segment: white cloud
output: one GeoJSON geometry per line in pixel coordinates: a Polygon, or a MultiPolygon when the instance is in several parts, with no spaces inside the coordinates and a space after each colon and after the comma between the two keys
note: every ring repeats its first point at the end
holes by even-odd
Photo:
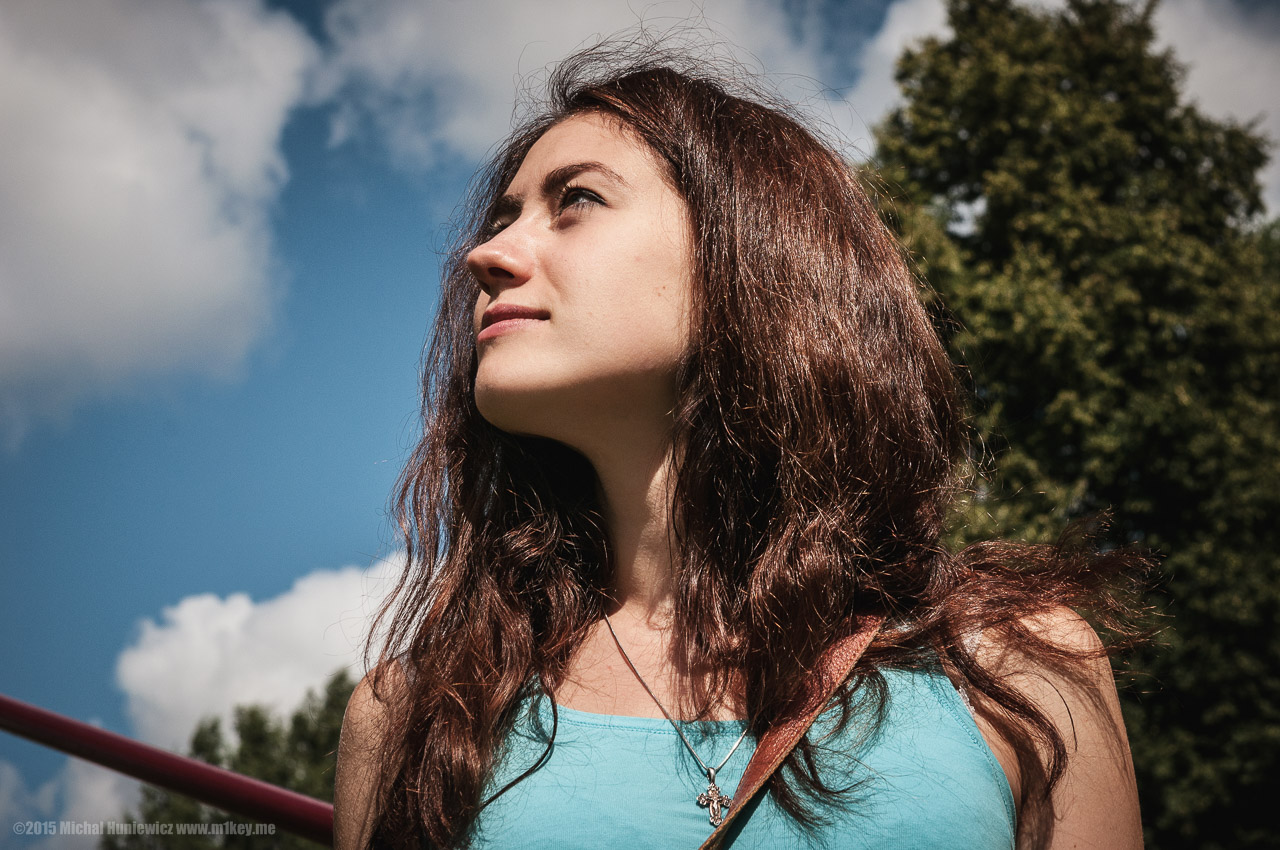
{"type": "MultiPolygon", "coordinates": [[[[343,666],[362,676],[362,647],[372,616],[402,570],[403,555],[394,555],[364,570],[355,567],[315,571],[297,580],[287,592],[257,603],[240,593],[223,598],[210,594],[187,597],[163,611],[159,621],[142,620],[138,637],[117,659],[117,682],[125,692],[134,737],[157,746],[185,753],[196,722],[212,714],[221,718],[225,732],[231,733],[232,707],[244,704],[265,704],[281,715],[296,709],[308,690],[319,690],[334,671],[343,666]]],[[[50,837],[14,836],[13,823],[31,821],[73,821],[93,824],[120,820],[122,813],[137,806],[139,783],[108,769],[70,757],[54,777],[33,789],[14,765],[0,760],[0,849],[53,850],[97,847],[97,836],[54,835],[50,837]]]]}
{"type": "Polygon", "coordinates": [[[139,783],[114,771],[71,757],[58,778],[63,790],[62,794],[63,802],[60,819],[79,822],[120,821],[122,813],[135,807],[139,793],[139,783]]]}
{"type": "Polygon", "coordinates": [[[423,168],[450,154],[477,160],[510,129],[513,102],[520,80],[595,40],[643,24],[652,32],[678,31],[694,37],[700,32],[724,39],[771,73],[819,78],[822,64],[814,20],[789,21],[778,3],[767,0],[723,0],[696,4],[687,0],[641,4],[619,0],[558,0],[552,3],[512,3],[507,0],[342,0],[328,12],[327,25],[335,47],[319,86],[318,97],[337,95],[341,103],[334,121],[333,142],[344,142],[369,118],[402,164],[423,168]]]}
{"type": "Polygon", "coordinates": [[[243,593],[223,597],[207,594],[188,597],[163,611],[159,622],[146,618],[134,643],[122,652],[117,663],[117,681],[126,694],[128,713],[138,738],[159,746],[184,751],[196,723],[208,714],[224,718],[224,730],[230,731],[231,709],[240,704],[265,704],[281,714],[295,709],[309,689],[318,689],[335,670],[345,666],[362,676],[361,648],[372,613],[390,587],[389,577],[399,572],[398,562],[382,561],[366,572],[355,567],[316,571],[297,580],[287,593],[256,603],[243,593]]]}
{"type": "Polygon", "coordinates": [[[863,153],[870,154],[874,147],[870,130],[901,98],[894,76],[894,65],[904,48],[928,36],[947,38],[950,33],[942,0],[900,0],[889,7],[882,28],[866,45],[858,63],[859,72],[858,81],[845,98],[854,111],[855,118],[847,136],[863,153]]]}
{"type": "Polygon", "coordinates": [[[121,822],[123,812],[136,806],[139,784],[113,771],[69,757],[55,776],[37,788],[29,788],[17,767],[0,760],[0,847],[24,850],[90,850],[98,846],[98,837],[87,832],[81,835],[69,834],[20,833],[14,824],[60,822],[65,821],[95,825],[110,821],[121,822]]]}
{"type": "Polygon", "coordinates": [[[0,280],[0,435],[13,444],[36,418],[63,413],[85,396],[110,390],[146,375],[186,369],[222,375],[233,371],[270,319],[273,291],[267,210],[288,175],[278,144],[285,119],[302,94],[304,76],[317,51],[299,25],[286,15],[266,12],[260,0],[173,3],[166,0],[17,0],[0,7],[0,280]]]}
{"type": "Polygon", "coordinates": [[[0,760],[0,846],[4,846],[7,838],[14,834],[13,824],[29,820],[42,820],[51,816],[55,809],[58,793],[57,780],[51,780],[35,789],[29,788],[20,772],[13,764],[0,760]]]}
{"type": "Polygon", "coordinates": [[[1280,79],[1280,8],[1261,4],[1249,13],[1236,4],[1219,0],[1165,0],[1156,7],[1155,22],[1159,40],[1173,49],[1178,59],[1189,67],[1186,83],[1187,92],[1204,112],[1218,119],[1231,118],[1244,122],[1261,116],[1260,128],[1277,146],[1272,151],[1272,160],[1263,173],[1264,197],[1271,215],[1280,214],[1280,101],[1276,94],[1280,79]]]}

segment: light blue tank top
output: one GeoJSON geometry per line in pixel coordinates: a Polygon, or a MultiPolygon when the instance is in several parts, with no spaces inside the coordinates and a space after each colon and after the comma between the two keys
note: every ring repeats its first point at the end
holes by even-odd
{"type": "MultiPolygon", "coordinates": [[[[819,810],[828,822],[806,833],[763,792],[743,825],[740,818],[730,847],[739,850],[762,848],[842,848],[874,850],[1008,850],[1014,846],[1015,818],[1012,795],[1003,772],[950,681],[939,673],[885,670],[889,699],[880,731],[868,741],[855,722],[833,735],[836,711],[821,715],[810,734],[813,741],[823,740],[823,779],[829,784],[864,782],[844,807],[819,810]]],[[[551,848],[569,850],[605,847],[695,850],[713,830],[706,810],[695,803],[708,782],[665,719],[599,715],[561,707],[554,744],[547,762],[484,808],[475,824],[474,848],[551,848]]],[[[491,794],[539,760],[551,727],[551,706],[543,699],[531,701],[516,727],[489,788],[491,794]]],[[[684,727],[701,758],[713,766],[723,758],[744,729],[741,721],[689,724],[684,727]]],[[[716,776],[721,792],[732,795],[755,746],[750,736],[716,776]]]]}

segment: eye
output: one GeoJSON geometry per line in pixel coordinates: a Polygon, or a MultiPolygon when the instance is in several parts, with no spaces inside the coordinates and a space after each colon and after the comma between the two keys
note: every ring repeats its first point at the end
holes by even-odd
{"type": "Polygon", "coordinates": [[[558,211],[562,213],[576,207],[586,207],[592,205],[604,205],[603,199],[596,193],[582,186],[566,185],[561,192],[558,204],[558,211]]]}
{"type": "Polygon", "coordinates": [[[476,244],[482,244],[491,240],[495,237],[510,224],[509,220],[503,217],[496,217],[489,220],[481,227],[477,236],[476,244]]]}

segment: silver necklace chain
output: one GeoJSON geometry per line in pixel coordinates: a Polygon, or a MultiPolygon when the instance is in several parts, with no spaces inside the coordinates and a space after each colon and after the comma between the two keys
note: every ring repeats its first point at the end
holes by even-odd
{"type": "Polygon", "coordinates": [[[714,826],[719,826],[723,821],[725,812],[732,804],[732,798],[722,794],[716,783],[716,775],[732,757],[747,735],[749,729],[745,729],[719,765],[713,768],[707,765],[699,755],[679,725],[662,704],[640,674],[622,645],[607,615],[604,613],[604,619],[615,644],[628,667],[674,729],[709,781],[708,789],[697,797],[697,805],[708,808],[709,822],[714,826]]]}

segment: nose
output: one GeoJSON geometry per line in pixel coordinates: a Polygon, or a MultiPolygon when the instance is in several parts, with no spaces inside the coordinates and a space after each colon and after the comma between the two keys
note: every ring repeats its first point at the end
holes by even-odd
{"type": "Polygon", "coordinates": [[[532,252],[526,240],[522,239],[510,227],[472,249],[466,257],[467,266],[485,294],[491,297],[500,291],[526,282],[532,274],[532,252]]]}

